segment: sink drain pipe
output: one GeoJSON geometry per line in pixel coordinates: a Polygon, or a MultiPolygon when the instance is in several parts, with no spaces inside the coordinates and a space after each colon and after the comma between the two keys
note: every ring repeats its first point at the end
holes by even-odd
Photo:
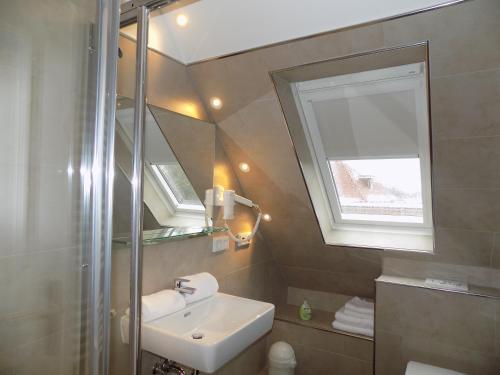
{"type": "MultiPolygon", "coordinates": [[[[175,374],[180,375],[186,375],[185,370],[180,367],[176,362],[168,360],[169,359],[165,359],[155,363],[152,369],[152,375],[171,375],[175,374]]],[[[191,375],[198,375],[200,374],[199,370],[192,370],[191,375]]]]}

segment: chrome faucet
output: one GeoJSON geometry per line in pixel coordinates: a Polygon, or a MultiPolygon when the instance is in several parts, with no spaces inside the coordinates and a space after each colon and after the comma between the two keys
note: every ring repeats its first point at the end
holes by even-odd
{"type": "Polygon", "coordinates": [[[189,279],[177,278],[175,279],[174,280],[174,290],[177,291],[182,294],[194,294],[194,293],[196,290],[196,288],[188,287],[183,286],[182,283],[191,281],[189,279]]]}

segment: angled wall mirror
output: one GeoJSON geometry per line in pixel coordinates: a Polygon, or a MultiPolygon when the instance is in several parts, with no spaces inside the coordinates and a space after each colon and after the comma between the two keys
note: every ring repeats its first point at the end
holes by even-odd
{"type": "MultiPolygon", "coordinates": [[[[145,142],[144,213],[144,230],[153,232],[144,232],[144,240],[154,239],[156,234],[162,236],[194,235],[205,230],[205,208],[203,204],[204,190],[213,186],[213,173],[215,154],[215,128],[213,124],[148,104],[146,115],[145,142]]],[[[130,216],[129,200],[132,171],[132,151],[134,104],[133,100],[120,96],[117,100],[115,158],[117,174],[115,184],[115,237],[118,242],[126,242],[128,238],[128,231],[130,216]]]]}

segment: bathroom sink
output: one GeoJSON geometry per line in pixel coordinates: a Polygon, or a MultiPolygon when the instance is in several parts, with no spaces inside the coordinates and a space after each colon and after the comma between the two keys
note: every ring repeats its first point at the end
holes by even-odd
{"type": "MultiPolygon", "coordinates": [[[[213,373],[266,333],[272,328],[275,308],[272,304],[220,293],[209,298],[189,305],[184,309],[172,314],[147,323],[142,323],[142,349],[206,373],[213,373]]],[[[121,321],[122,340],[127,344],[129,339],[129,318],[126,314],[121,321]]]]}

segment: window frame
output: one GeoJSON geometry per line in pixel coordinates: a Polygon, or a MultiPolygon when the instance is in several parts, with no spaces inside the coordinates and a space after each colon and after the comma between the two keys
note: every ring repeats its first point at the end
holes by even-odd
{"type": "Polygon", "coordinates": [[[200,205],[194,204],[186,204],[179,202],[175,194],[170,186],[167,178],[159,169],[157,164],[151,163],[150,162],[149,166],[155,178],[168,200],[175,214],[176,213],[188,213],[197,214],[206,212],[202,202],[200,200],[200,205]]]}
{"type": "MultiPolygon", "coordinates": [[[[421,62],[390,68],[386,68],[307,81],[292,83],[291,87],[298,111],[302,126],[311,155],[329,217],[331,228],[335,230],[370,231],[429,235],[433,231],[432,209],[431,180],[431,142],[429,120],[427,71],[426,63],[421,62]],[[312,105],[314,101],[362,96],[392,92],[402,90],[413,90],[415,94],[418,135],[418,155],[400,155],[404,157],[418,157],[420,161],[423,219],[423,223],[412,223],[372,220],[351,220],[342,218],[340,201],[335,181],[329,164],[331,160],[362,160],[356,156],[340,159],[329,159],[326,155],[312,105]],[[409,70],[416,73],[409,74],[409,70]]],[[[384,157],[378,156],[365,160],[398,158],[398,155],[388,155],[384,157]]]]}

